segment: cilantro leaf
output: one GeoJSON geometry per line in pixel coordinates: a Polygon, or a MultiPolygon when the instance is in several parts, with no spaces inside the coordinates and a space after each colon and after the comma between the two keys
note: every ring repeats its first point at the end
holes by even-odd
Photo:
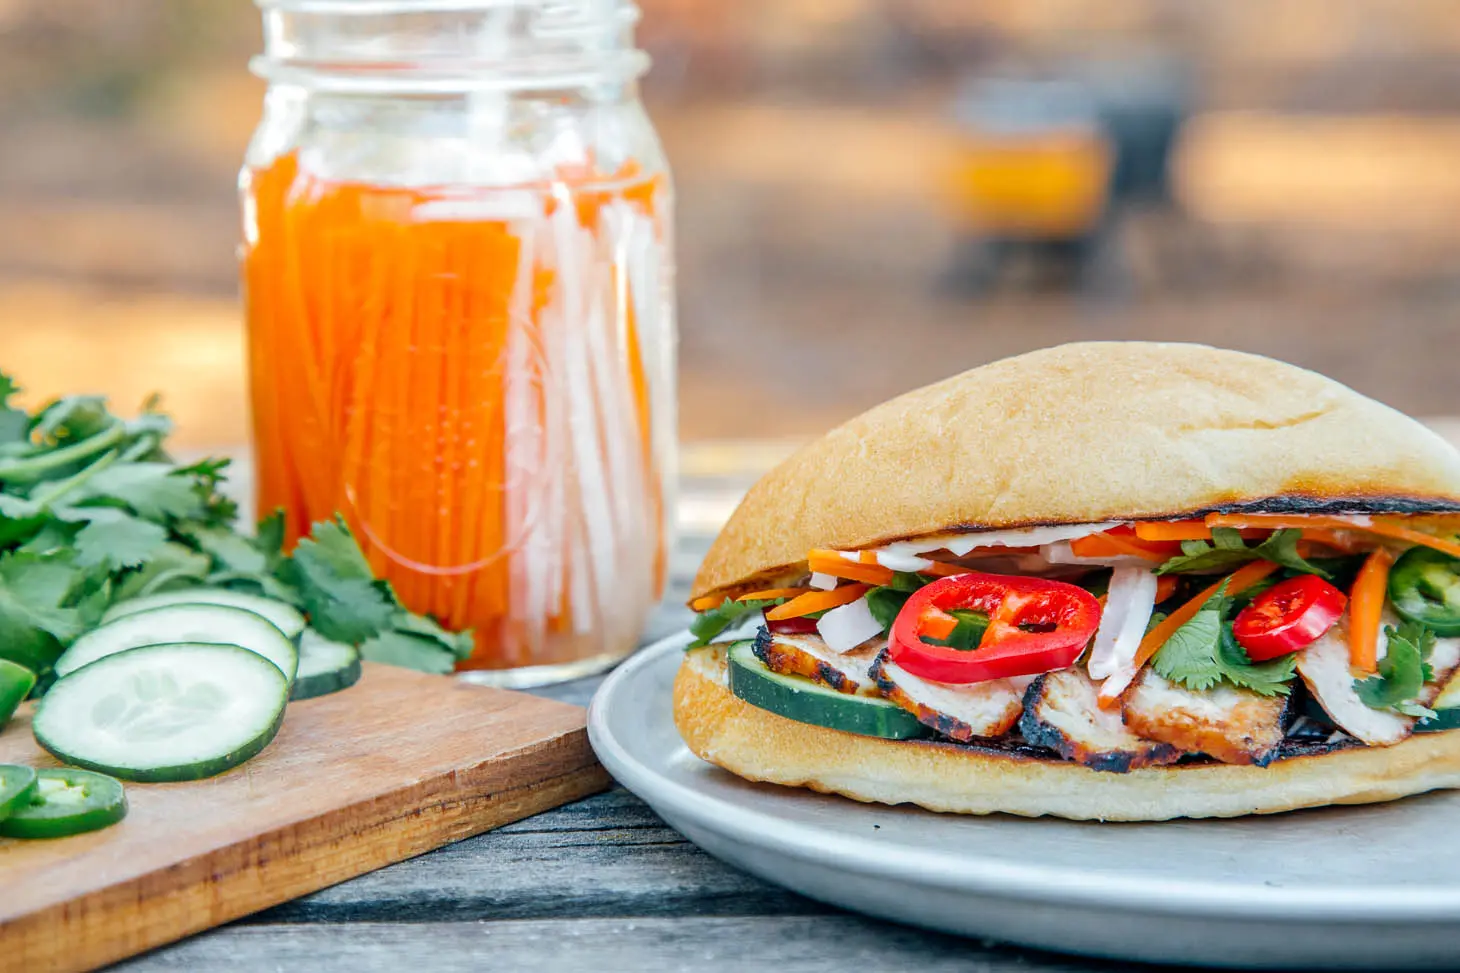
{"type": "Polygon", "coordinates": [[[768,607],[782,603],[783,599],[738,602],[726,597],[721,605],[700,613],[691,623],[689,629],[696,639],[685,648],[690,649],[701,647],[710,643],[713,639],[742,621],[746,616],[763,610],[768,607]]]}
{"type": "Polygon", "coordinates": [[[140,566],[154,555],[168,540],[166,528],[111,508],[94,508],[85,527],[77,533],[73,541],[75,547],[77,563],[83,567],[105,565],[115,568],[127,568],[140,566]]]}
{"type": "Polygon", "coordinates": [[[0,443],[23,443],[28,440],[30,423],[29,415],[25,411],[12,407],[9,402],[10,397],[21,391],[9,374],[0,371],[0,443]]]}
{"type": "Polygon", "coordinates": [[[200,505],[199,519],[209,526],[220,528],[231,528],[237,519],[238,511],[237,503],[221,491],[221,486],[226,478],[226,472],[232,461],[225,458],[207,458],[189,466],[179,468],[173,472],[175,476],[188,478],[191,482],[191,487],[200,505]]]}
{"type": "Polygon", "coordinates": [[[454,671],[457,655],[436,640],[398,631],[385,631],[366,640],[358,646],[362,658],[371,661],[413,669],[430,673],[448,674],[454,671]]]}
{"type": "Polygon", "coordinates": [[[874,618],[882,627],[883,633],[887,634],[911,593],[892,586],[883,586],[872,589],[866,596],[869,610],[874,618]]]}
{"type": "Polygon", "coordinates": [[[1291,683],[1296,673],[1297,653],[1291,653],[1260,663],[1254,663],[1236,640],[1230,623],[1224,623],[1218,657],[1226,681],[1239,688],[1250,690],[1264,696],[1287,695],[1291,692],[1291,683]]]}
{"type": "Polygon", "coordinates": [[[391,622],[391,627],[393,631],[430,640],[451,652],[455,659],[464,660],[470,657],[475,647],[475,641],[471,630],[455,633],[446,630],[430,616],[416,615],[402,610],[396,613],[391,622]]]}
{"type": "Polygon", "coordinates": [[[1257,545],[1249,548],[1242,539],[1238,529],[1217,527],[1212,529],[1212,541],[1190,540],[1181,543],[1183,553],[1164,562],[1156,570],[1157,575],[1189,572],[1228,571],[1253,560],[1268,560],[1295,571],[1327,577],[1328,572],[1300,557],[1296,546],[1302,532],[1297,529],[1279,529],[1257,545]]]}
{"type": "Polygon", "coordinates": [[[271,562],[281,558],[286,532],[284,513],[281,509],[275,509],[272,513],[258,522],[254,544],[271,562]]]}
{"type": "Polygon", "coordinates": [[[188,524],[178,528],[181,534],[195,543],[200,550],[211,557],[220,569],[246,576],[251,575],[262,576],[269,568],[267,558],[250,540],[230,530],[216,527],[188,524]]]}
{"type": "Polygon", "coordinates": [[[160,523],[169,518],[184,520],[202,516],[203,505],[190,478],[179,474],[171,464],[151,462],[116,462],[88,479],[71,497],[71,503],[100,499],[124,505],[143,518],[160,523]]]}
{"type": "Polygon", "coordinates": [[[1203,691],[1215,687],[1222,679],[1222,669],[1217,657],[1220,649],[1222,618],[1221,602],[1224,592],[1219,590],[1188,622],[1178,628],[1154,655],[1151,666],[1161,676],[1195,691],[1203,691]]]}
{"type": "Polygon", "coordinates": [[[1433,671],[1428,662],[1436,640],[1435,633],[1417,623],[1409,621],[1397,628],[1386,626],[1387,646],[1384,657],[1377,662],[1377,674],[1354,682],[1354,690],[1365,705],[1376,710],[1389,710],[1416,717],[1428,717],[1434,713],[1416,701],[1426,682],[1433,678],[1433,671]]]}
{"type": "Polygon", "coordinates": [[[114,597],[116,601],[200,583],[207,575],[212,565],[209,558],[178,543],[170,541],[160,546],[146,563],[119,576],[115,586],[114,597]]]}
{"type": "Polygon", "coordinates": [[[81,633],[82,623],[78,610],[65,606],[83,572],[63,558],[11,553],[0,556],[0,657],[16,662],[39,673],[47,672],[63,649],[81,633]]]}
{"type": "Polygon", "coordinates": [[[1262,663],[1253,663],[1232,634],[1231,627],[1224,619],[1229,602],[1224,581],[1218,590],[1187,623],[1178,628],[1157,652],[1152,662],[1153,669],[1161,676],[1194,691],[1205,691],[1223,683],[1266,696],[1289,694],[1295,670],[1296,655],[1290,654],[1262,663]]]}
{"type": "Polygon", "coordinates": [[[371,569],[342,519],[314,524],[312,536],[300,539],[292,558],[280,566],[281,579],[297,588],[312,626],[328,639],[357,645],[388,627],[398,607],[388,588],[376,584],[371,569]]]}

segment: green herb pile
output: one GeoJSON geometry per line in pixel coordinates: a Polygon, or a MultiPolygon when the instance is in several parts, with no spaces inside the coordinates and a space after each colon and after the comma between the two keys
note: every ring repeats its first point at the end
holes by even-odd
{"type": "Polygon", "coordinates": [[[164,447],[172,424],[151,399],[132,420],[111,414],[103,397],[71,395],[29,413],[10,404],[19,389],[10,377],[0,372],[0,655],[39,673],[45,686],[51,666],[69,644],[96,624],[111,605],[133,597],[195,585],[216,585],[254,592],[291,603],[306,613],[313,628],[326,638],[358,645],[364,658],[432,672],[448,672],[472,651],[471,633],[448,633],[432,619],[405,611],[387,582],[376,579],[342,519],[318,523],[290,556],[283,551],[284,529],[280,514],[264,520],[252,538],[237,531],[238,506],[221,491],[228,461],[211,459],[185,466],[172,461],[164,447]]]}

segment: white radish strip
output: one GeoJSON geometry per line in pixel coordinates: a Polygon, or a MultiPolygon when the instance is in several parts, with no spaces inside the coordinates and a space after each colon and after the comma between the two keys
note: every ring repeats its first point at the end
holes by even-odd
{"type": "Polygon", "coordinates": [[[845,605],[827,611],[817,622],[817,632],[831,650],[838,653],[848,652],[869,639],[882,634],[882,626],[872,615],[867,600],[863,597],[845,605]]]}
{"type": "MultiPolygon", "coordinates": [[[[528,337],[522,332],[530,318],[525,316],[530,306],[532,288],[531,263],[524,252],[519,252],[519,262],[509,305],[510,317],[505,350],[504,442],[503,485],[504,522],[501,541],[509,548],[505,551],[483,553],[508,557],[508,618],[517,623],[530,617],[534,595],[534,579],[525,536],[530,532],[531,506],[535,498],[529,482],[533,472],[542,422],[532,388],[528,337]]],[[[503,653],[511,658],[519,648],[516,643],[520,629],[515,623],[502,626],[503,653]]],[[[527,224],[515,227],[525,252],[533,235],[533,226],[527,224]]]]}
{"type": "Polygon", "coordinates": [[[621,557],[630,598],[625,604],[647,603],[653,600],[652,558],[644,555],[644,540],[650,536],[646,516],[648,491],[644,482],[643,444],[648,432],[640,430],[628,364],[629,356],[637,352],[630,346],[628,324],[630,295],[626,267],[628,255],[622,216],[612,206],[605,209],[602,228],[610,252],[600,255],[600,264],[605,270],[600,302],[593,310],[597,319],[587,330],[602,414],[610,479],[618,486],[618,501],[615,505],[623,526],[622,535],[628,542],[621,557]]]}
{"type": "Polygon", "coordinates": [[[673,550],[677,486],[676,363],[675,292],[670,283],[673,277],[671,227],[661,227],[652,214],[667,212],[669,203],[667,191],[659,188],[654,195],[650,215],[634,214],[635,231],[630,265],[641,359],[650,394],[652,468],[657,472],[661,494],[661,513],[664,545],[673,550]]]}
{"type": "Polygon", "coordinates": [[[509,330],[521,340],[523,372],[540,426],[527,435],[532,449],[521,452],[523,462],[513,469],[510,477],[527,496],[521,543],[513,547],[513,557],[523,562],[530,586],[521,617],[530,653],[546,639],[546,619],[559,602],[562,581],[559,561],[566,553],[561,506],[563,467],[561,442],[564,438],[557,397],[546,392],[552,371],[551,334],[562,329],[560,315],[546,311],[533,315],[534,282],[538,263],[536,228],[524,236],[519,259],[519,279],[510,310],[509,330]]]}
{"type": "Polygon", "coordinates": [[[831,575],[819,572],[813,572],[809,583],[811,587],[821,590],[831,590],[837,586],[838,580],[836,576],[831,575]]]}
{"type": "MultiPolygon", "coordinates": [[[[614,582],[616,542],[609,487],[603,468],[602,454],[598,440],[598,417],[593,395],[587,351],[582,341],[569,339],[563,378],[569,404],[569,428],[580,499],[584,510],[589,562],[592,566],[595,591],[610,591],[614,582]]],[[[577,226],[575,203],[565,189],[555,189],[558,204],[551,218],[561,291],[564,325],[581,328],[586,319],[581,234],[577,226]]]]}
{"type": "Polygon", "coordinates": [[[934,561],[911,555],[896,554],[878,550],[875,555],[880,565],[894,571],[905,572],[918,572],[932,567],[934,561]]]}
{"type": "Polygon", "coordinates": [[[1157,577],[1148,567],[1124,566],[1113,569],[1105,604],[1087,665],[1091,679],[1104,680],[1122,670],[1134,670],[1134,659],[1153,612],[1156,600],[1157,577]]]}
{"type": "Polygon", "coordinates": [[[919,555],[945,549],[957,557],[965,556],[976,549],[994,547],[1033,547],[1092,535],[1121,525],[1125,522],[1107,522],[1095,524],[1067,524],[1003,530],[935,534],[907,541],[896,542],[873,549],[880,555],[885,552],[894,556],[919,555]]]}

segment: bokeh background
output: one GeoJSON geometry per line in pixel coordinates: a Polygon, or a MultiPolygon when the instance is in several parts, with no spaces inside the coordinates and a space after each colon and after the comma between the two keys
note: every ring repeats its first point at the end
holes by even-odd
{"type": "MultiPolygon", "coordinates": [[[[1450,354],[1460,330],[1460,7],[1452,0],[645,0],[640,39],[657,60],[644,91],[679,181],[683,436],[690,441],[805,436],[899,391],[1009,353],[1071,339],[1132,337],[1198,340],[1264,352],[1325,371],[1400,408],[1425,416],[1460,414],[1460,388],[1450,354]]],[[[18,373],[35,395],[104,389],[126,404],[160,388],[189,447],[233,447],[246,439],[240,317],[236,301],[236,169],[259,112],[262,87],[245,69],[260,44],[256,11],[245,0],[0,0],[0,367],[18,373]]]]}

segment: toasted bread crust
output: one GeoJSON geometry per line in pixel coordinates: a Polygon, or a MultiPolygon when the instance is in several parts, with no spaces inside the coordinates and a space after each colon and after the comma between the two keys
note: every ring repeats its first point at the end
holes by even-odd
{"type": "Polygon", "coordinates": [[[1218,509],[1258,509],[1300,512],[1460,512],[1460,453],[1414,420],[1316,373],[1259,356],[1187,343],[1095,342],[1058,346],[986,365],[886,402],[807,445],[755,485],[707,554],[693,588],[693,598],[768,583],[803,570],[806,553],[813,548],[856,549],[944,530],[1181,517],[1218,509]]]}

